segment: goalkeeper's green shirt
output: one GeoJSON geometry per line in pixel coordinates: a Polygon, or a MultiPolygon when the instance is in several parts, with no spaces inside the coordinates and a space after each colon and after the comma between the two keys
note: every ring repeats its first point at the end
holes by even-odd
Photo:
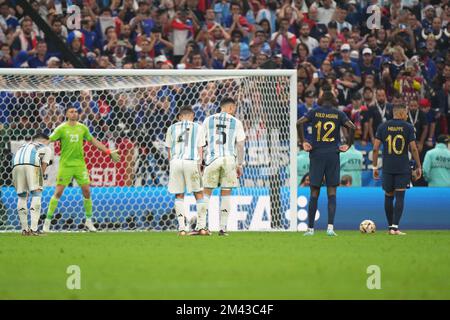
{"type": "Polygon", "coordinates": [[[66,122],[56,128],[49,138],[50,138],[50,141],[55,141],[59,140],[61,145],[60,167],[85,167],[84,153],[83,144],[84,140],[91,141],[93,138],[89,131],[88,127],[78,122],[74,126],[68,124],[70,123],[66,122]]]}

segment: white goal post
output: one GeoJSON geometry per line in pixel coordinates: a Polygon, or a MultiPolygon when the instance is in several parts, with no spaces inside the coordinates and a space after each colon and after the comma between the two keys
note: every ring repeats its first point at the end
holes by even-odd
{"type": "MultiPolygon", "coordinates": [[[[205,116],[216,111],[221,98],[231,95],[238,103],[237,117],[243,121],[246,134],[246,164],[240,186],[233,194],[236,200],[230,215],[231,230],[251,230],[262,231],[281,230],[298,231],[297,199],[297,70],[163,70],[105,69],[0,69],[0,127],[7,150],[2,160],[6,164],[18,146],[38,132],[49,133],[64,120],[64,109],[69,105],[75,105],[80,111],[80,121],[89,127],[93,136],[122,151],[122,162],[116,165],[89,146],[85,146],[85,156],[90,174],[94,212],[93,219],[100,230],[176,230],[176,220],[172,211],[173,199],[166,191],[168,165],[162,140],[164,130],[174,121],[178,108],[185,104],[193,106],[199,121],[205,116]]],[[[55,230],[77,231],[83,228],[84,218],[81,195],[76,188],[69,188],[61,200],[52,223],[55,230]]],[[[0,173],[0,231],[19,229],[15,193],[11,183],[11,167],[2,165],[0,173]]],[[[56,155],[56,163],[48,169],[42,204],[42,215],[45,214],[55,183],[58,161],[56,155]]],[[[212,199],[208,219],[211,229],[215,230],[218,203],[212,199]]],[[[195,222],[195,201],[187,200],[186,204],[191,222],[195,222]]],[[[58,144],[54,154],[59,155],[58,144]]]]}

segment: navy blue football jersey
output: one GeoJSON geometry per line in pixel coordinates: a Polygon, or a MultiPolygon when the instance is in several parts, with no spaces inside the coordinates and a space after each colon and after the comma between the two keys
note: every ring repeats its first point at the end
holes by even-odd
{"type": "Polygon", "coordinates": [[[408,174],[410,170],[408,152],[409,143],[416,140],[414,128],[411,124],[405,121],[397,119],[393,119],[381,124],[378,128],[376,134],[376,138],[382,142],[383,148],[383,172],[394,174],[408,174]]]}
{"type": "Polygon", "coordinates": [[[349,119],[345,113],[334,108],[326,107],[320,107],[310,110],[305,116],[312,123],[312,131],[311,144],[313,149],[312,151],[316,153],[328,152],[332,151],[337,152],[340,142],[340,129],[349,119]]]}

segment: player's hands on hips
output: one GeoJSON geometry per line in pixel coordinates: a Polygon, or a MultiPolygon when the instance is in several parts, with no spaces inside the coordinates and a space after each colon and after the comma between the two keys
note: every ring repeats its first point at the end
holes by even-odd
{"type": "Polygon", "coordinates": [[[414,181],[416,181],[420,179],[422,175],[422,170],[420,167],[416,169],[415,172],[414,181]]]}
{"type": "Polygon", "coordinates": [[[240,178],[242,176],[243,172],[243,167],[241,166],[237,166],[236,171],[237,173],[237,177],[240,178]]]}
{"type": "Polygon", "coordinates": [[[348,151],[349,147],[349,146],[345,144],[340,146],[339,145],[339,150],[340,152],[344,152],[348,151]]]}
{"type": "Polygon", "coordinates": [[[118,150],[111,150],[109,154],[110,157],[113,162],[119,162],[120,160],[120,154],[118,150]]]}
{"type": "Polygon", "coordinates": [[[302,146],[304,151],[308,152],[312,150],[312,147],[310,143],[308,142],[303,142],[302,146]]]}
{"type": "Polygon", "coordinates": [[[373,178],[377,180],[379,179],[379,172],[378,168],[373,168],[373,178]]]}
{"type": "Polygon", "coordinates": [[[423,143],[420,143],[420,141],[417,145],[417,147],[420,154],[423,150],[423,146],[424,147],[423,143]]]}

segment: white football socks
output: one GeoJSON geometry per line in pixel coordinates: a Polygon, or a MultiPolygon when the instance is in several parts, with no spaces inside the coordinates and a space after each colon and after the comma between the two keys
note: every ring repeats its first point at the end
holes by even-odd
{"type": "Polygon", "coordinates": [[[227,227],[229,212],[230,214],[231,202],[231,197],[229,196],[222,196],[221,198],[220,211],[220,230],[226,231],[227,227]]]}
{"type": "Polygon", "coordinates": [[[27,197],[18,197],[17,207],[18,211],[19,219],[21,224],[22,230],[28,230],[28,218],[27,201],[27,197]]]}
{"type": "Polygon", "coordinates": [[[33,231],[37,231],[38,227],[39,220],[41,211],[41,197],[32,197],[31,203],[31,207],[30,211],[31,215],[31,230],[33,231]]]}
{"type": "Polygon", "coordinates": [[[178,230],[181,231],[185,231],[186,229],[185,220],[184,203],[184,199],[180,199],[176,198],[175,201],[175,211],[179,227],[178,230]]]}
{"type": "Polygon", "coordinates": [[[197,212],[198,216],[197,221],[197,225],[196,230],[206,229],[207,221],[207,214],[209,203],[209,196],[204,195],[204,198],[197,201],[197,212]]]}

